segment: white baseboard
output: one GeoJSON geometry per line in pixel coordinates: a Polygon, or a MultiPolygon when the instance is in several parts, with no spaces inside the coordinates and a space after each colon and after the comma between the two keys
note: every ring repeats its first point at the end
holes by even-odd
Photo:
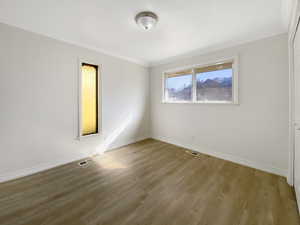
{"type": "Polygon", "coordinates": [[[109,149],[105,150],[107,151],[119,148],[130,144],[144,140],[150,138],[150,136],[144,136],[140,137],[134,138],[128,141],[128,140],[121,142],[118,143],[110,146],[109,149]]]}
{"type": "Polygon", "coordinates": [[[278,175],[286,177],[287,175],[287,170],[285,169],[275,167],[271,165],[267,165],[263,164],[239,157],[234,155],[208,150],[201,148],[198,147],[200,146],[195,146],[191,144],[184,144],[177,141],[171,138],[167,137],[158,137],[156,136],[151,138],[159,140],[161,141],[179,146],[185,148],[212,156],[239,164],[253,168],[267,172],[278,175]]]}
{"type": "MultiPolygon", "coordinates": [[[[257,169],[271,173],[286,177],[287,173],[287,170],[279,168],[269,165],[265,165],[235,156],[234,155],[217,152],[204,150],[204,149],[188,144],[183,144],[177,141],[170,138],[164,137],[152,137],[152,138],[172,144],[182,147],[190,149],[196,151],[209,155],[226,160],[230,161],[257,169]]],[[[15,171],[11,172],[1,173],[0,176],[0,183],[26,176],[40,172],[46,170],[62,165],[70,163],[91,156],[87,154],[76,158],[60,159],[53,162],[45,163],[15,171]]],[[[150,137],[146,136],[144,137],[134,138],[134,139],[123,142],[116,145],[112,146],[112,149],[118,148],[123,146],[143,140],[150,137]]]]}
{"type": "MultiPolygon", "coordinates": [[[[92,156],[89,154],[85,154],[87,155],[83,155],[75,157],[71,157],[67,159],[59,159],[55,161],[44,163],[31,167],[26,168],[19,170],[8,172],[0,173],[0,183],[16,179],[22,177],[34,174],[43,171],[59,166],[66,164],[86,158],[92,156]]],[[[131,140],[125,141],[113,146],[112,148],[117,148],[133,143],[149,138],[150,137],[138,137],[140,138],[135,138],[131,140]]]]}
{"type": "Polygon", "coordinates": [[[46,170],[62,165],[76,161],[90,156],[88,155],[84,156],[83,156],[76,158],[76,157],[65,159],[59,159],[55,161],[45,163],[41,163],[41,164],[35,166],[22,169],[10,172],[5,172],[0,174],[0,183],[15,179],[26,176],[30,175],[46,170]]]}

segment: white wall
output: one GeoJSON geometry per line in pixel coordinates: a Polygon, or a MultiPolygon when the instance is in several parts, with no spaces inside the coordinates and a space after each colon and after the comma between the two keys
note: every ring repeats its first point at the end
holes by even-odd
{"type": "Polygon", "coordinates": [[[157,66],[151,69],[150,77],[151,81],[151,131],[154,138],[190,148],[209,154],[282,175],[286,175],[288,166],[288,54],[287,35],[284,34],[212,53],[183,59],[164,65],[157,66]],[[239,54],[239,105],[180,104],[165,104],[161,103],[162,89],[162,73],[166,70],[215,60],[239,54]]]}
{"type": "Polygon", "coordinates": [[[0,24],[0,147],[2,163],[0,165],[0,182],[82,158],[96,151],[100,152],[145,138],[149,136],[254,167],[279,174],[286,175],[288,164],[288,62],[287,35],[281,35],[208,54],[187,58],[151,68],[150,91],[148,69],[139,65],[93,51],[58,41],[2,24],[0,24]],[[239,93],[240,105],[165,104],[161,103],[161,75],[164,70],[195,64],[235,55],[240,56],[239,93]],[[91,137],[81,141],[77,141],[78,113],[78,79],[78,58],[85,58],[101,63],[102,89],[102,135],[91,137]],[[151,103],[149,106],[149,90],[151,94],[151,103]]]}
{"type": "Polygon", "coordinates": [[[24,175],[64,163],[83,158],[96,151],[101,152],[108,148],[112,148],[139,140],[149,136],[149,78],[148,69],[136,64],[89,50],[71,45],[5,25],[0,23],[0,149],[2,161],[0,165],[0,182],[9,179],[24,175]],[[96,61],[101,64],[102,88],[102,135],[95,137],[90,137],[82,141],[77,141],[78,119],[78,57],[96,61]]]}

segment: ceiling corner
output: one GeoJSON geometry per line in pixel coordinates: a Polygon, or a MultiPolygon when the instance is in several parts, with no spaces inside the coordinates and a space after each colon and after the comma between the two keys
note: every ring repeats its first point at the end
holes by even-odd
{"type": "Polygon", "coordinates": [[[293,14],[293,9],[296,5],[296,2],[299,0],[282,0],[282,21],[285,28],[288,29],[291,22],[292,12],[293,14]]]}

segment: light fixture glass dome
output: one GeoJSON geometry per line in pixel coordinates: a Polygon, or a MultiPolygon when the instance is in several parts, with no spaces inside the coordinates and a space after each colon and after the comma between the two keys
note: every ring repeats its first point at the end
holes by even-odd
{"type": "Polygon", "coordinates": [[[157,15],[152,12],[142,12],[138,14],[137,14],[135,18],[136,23],[143,29],[145,30],[149,30],[155,26],[158,20],[158,19],[157,15]]]}

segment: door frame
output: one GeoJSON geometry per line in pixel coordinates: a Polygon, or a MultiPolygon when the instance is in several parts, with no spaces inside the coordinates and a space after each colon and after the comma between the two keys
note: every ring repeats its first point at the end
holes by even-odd
{"type": "Polygon", "coordinates": [[[292,187],[294,184],[294,171],[295,149],[295,137],[294,139],[295,131],[295,117],[294,112],[295,108],[294,103],[295,97],[294,93],[295,87],[294,89],[295,82],[294,84],[295,79],[294,68],[294,41],[297,30],[299,26],[300,18],[300,8],[299,0],[296,0],[294,4],[291,20],[291,22],[289,28],[288,43],[289,65],[289,161],[288,168],[287,181],[292,187]]]}

